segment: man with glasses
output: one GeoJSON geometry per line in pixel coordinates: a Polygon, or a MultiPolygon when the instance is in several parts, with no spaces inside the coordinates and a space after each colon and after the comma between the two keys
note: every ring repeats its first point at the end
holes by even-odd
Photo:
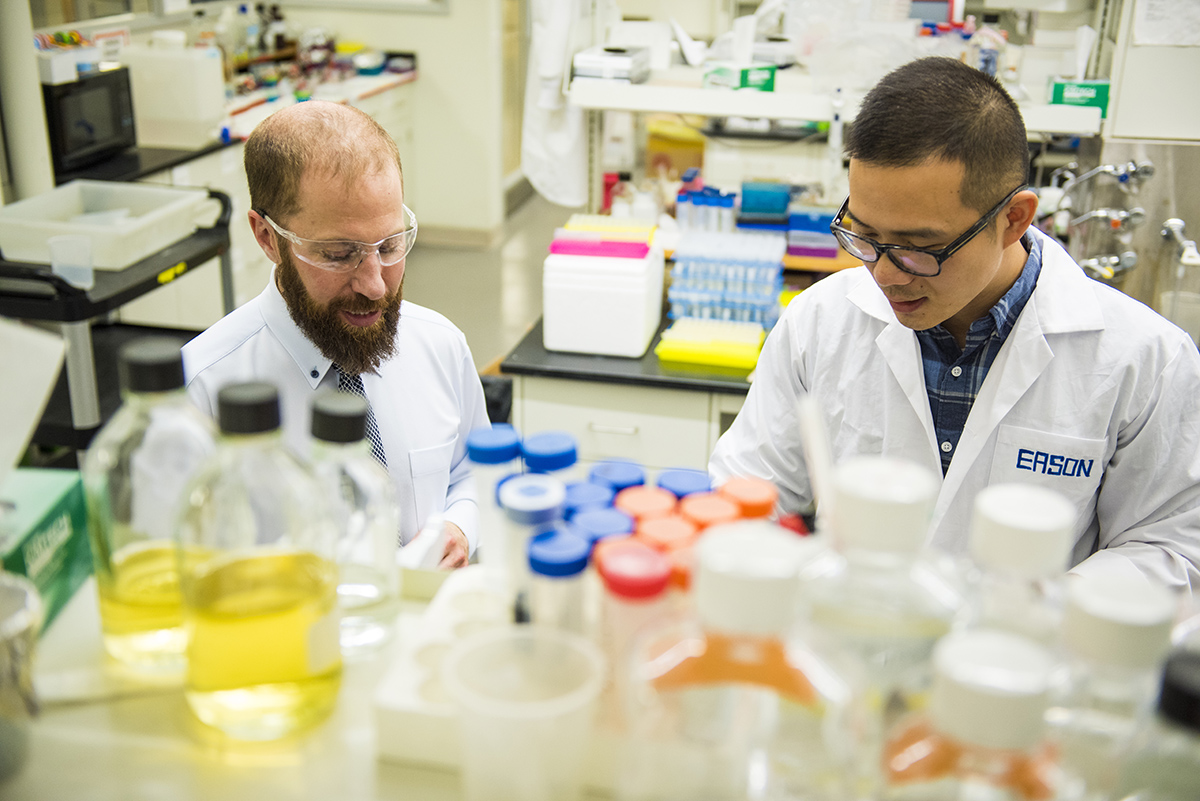
{"type": "Polygon", "coordinates": [[[245,144],[244,156],[252,207],[248,217],[259,245],[276,266],[265,290],[190,342],[183,351],[190,395],[199,408],[215,416],[217,391],[235,381],[264,380],[280,388],[285,439],[300,454],[308,450],[311,400],[318,389],[335,388],[364,396],[368,402],[367,436],[374,455],[395,481],[401,510],[400,542],[407,543],[431,519],[441,517],[447,536],[442,568],[464,565],[477,540],[475,500],[465,450],[468,431],[489,424],[482,387],[463,334],[443,316],[401,299],[405,262],[417,235],[417,218],[404,202],[402,169],[396,145],[384,129],[363,112],[340,104],[309,101],[278,111],[258,126],[245,144]]]}
{"type": "Polygon", "coordinates": [[[1200,586],[1200,357],[1190,337],[1132,298],[1086,277],[1057,242],[1031,227],[1038,197],[1025,187],[1029,162],[1026,132],[1017,106],[996,81],[952,59],[927,58],[899,67],[868,93],[848,132],[849,196],[831,225],[841,247],[864,263],[820,281],[794,299],[765,343],[747,402],[711,457],[710,471],[717,483],[735,475],[756,475],[777,483],[782,511],[802,511],[814,501],[798,420],[797,401],[807,393],[817,400],[836,462],[858,454],[880,454],[915,461],[944,476],[932,523],[932,544],[956,554],[965,551],[975,495],[987,485],[1005,482],[1040,484],[1065,494],[1079,512],[1071,564],[1076,571],[1152,575],[1178,588],[1200,586]]]}

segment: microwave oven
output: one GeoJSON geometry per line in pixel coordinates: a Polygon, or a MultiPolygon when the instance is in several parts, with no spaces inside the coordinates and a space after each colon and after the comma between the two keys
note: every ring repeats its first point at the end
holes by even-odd
{"type": "Polygon", "coordinates": [[[64,84],[42,85],[54,172],[60,176],[104,160],[137,144],[129,74],[125,67],[81,74],[78,80],[64,84]]]}

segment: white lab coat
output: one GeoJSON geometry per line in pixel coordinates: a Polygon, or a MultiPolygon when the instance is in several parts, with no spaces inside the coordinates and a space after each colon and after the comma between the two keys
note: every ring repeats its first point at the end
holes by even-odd
{"type": "MultiPolygon", "coordinates": [[[[1072,563],[1078,573],[1153,575],[1177,587],[1200,588],[1200,355],[1188,336],[1142,304],[1085,276],[1058,243],[1033,230],[1042,240],[1043,263],[1037,286],[985,379],[941,487],[932,521],[932,545],[953,553],[964,553],[976,494],[991,483],[1012,482],[1038,483],[1066,494],[1079,512],[1072,563]]],[[[941,476],[940,459],[916,335],[897,320],[865,267],[834,274],[795,298],[767,340],[744,409],[717,445],[708,467],[717,483],[738,474],[768,478],[778,485],[782,510],[795,511],[810,505],[813,497],[803,458],[796,411],[796,398],[806,390],[818,401],[836,463],[859,453],[906,457],[941,476]]]]}

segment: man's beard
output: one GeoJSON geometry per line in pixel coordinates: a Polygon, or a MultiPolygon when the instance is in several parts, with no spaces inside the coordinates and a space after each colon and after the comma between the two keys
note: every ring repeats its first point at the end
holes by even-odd
{"type": "Polygon", "coordinates": [[[359,294],[346,298],[336,298],[324,306],[313,299],[304,286],[288,248],[281,250],[281,262],[276,269],[277,285],[293,319],[302,332],[323,354],[348,374],[372,372],[395,353],[395,341],[400,315],[403,281],[392,295],[373,301],[359,294]],[[382,312],[380,319],[366,328],[351,326],[338,313],[342,310],[357,313],[382,312]]]}

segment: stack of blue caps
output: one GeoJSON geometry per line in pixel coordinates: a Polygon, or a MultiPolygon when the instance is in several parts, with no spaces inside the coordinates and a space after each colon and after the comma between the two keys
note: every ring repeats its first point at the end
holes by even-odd
{"type": "Polygon", "coordinates": [[[571,520],[576,513],[590,509],[606,508],[611,506],[614,498],[614,493],[611,488],[590,482],[576,482],[566,485],[566,502],[564,510],[564,519],[571,520]]]}
{"type": "Polygon", "coordinates": [[[628,487],[641,485],[645,484],[645,472],[641,465],[631,461],[617,460],[598,462],[589,473],[589,481],[600,485],[609,487],[615,494],[628,487]]]}
{"type": "Polygon", "coordinates": [[[530,538],[528,545],[528,557],[530,569],[536,574],[553,577],[566,577],[579,574],[586,568],[591,548],[590,543],[568,525],[560,522],[530,538]]]}
{"type": "Polygon", "coordinates": [[[691,494],[711,491],[711,482],[707,473],[703,471],[683,468],[675,468],[661,471],[658,475],[656,480],[657,486],[673,493],[677,498],[681,499],[691,494]]]}
{"type": "Polygon", "coordinates": [[[549,431],[528,436],[521,444],[521,451],[529,472],[541,473],[564,469],[575,465],[577,458],[576,438],[565,432],[549,431]]]}

